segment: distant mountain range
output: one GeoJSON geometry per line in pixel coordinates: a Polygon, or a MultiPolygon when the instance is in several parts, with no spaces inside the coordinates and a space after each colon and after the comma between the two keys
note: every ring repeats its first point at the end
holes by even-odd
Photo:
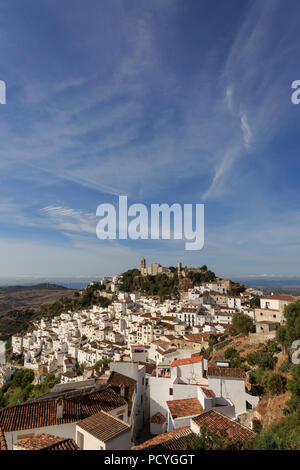
{"type": "Polygon", "coordinates": [[[62,286],[51,284],[43,284],[45,283],[32,286],[12,286],[0,287],[0,316],[4,315],[11,310],[39,306],[42,304],[48,304],[54,302],[62,297],[70,297],[74,294],[74,289],[68,289],[62,286]]]}
{"type": "Polygon", "coordinates": [[[0,286],[5,287],[11,286],[13,287],[20,286],[24,287],[29,286],[35,286],[41,284],[45,284],[56,285],[68,288],[75,289],[83,289],[93,281],[100,281],[102,277],[96,276],[92,277],[76,277],[72,278],[64,277],[48,277],[50,278],[42,277],[0,277],[0,286]]]}
{"type": "Polygon", "coordinates": [[[300,295],[300,278],[268,277],[249,277],[247,278],[234,278],[233,280],[242,284],[248,287],[258,288],[266,294],[275,293],[283,293],[295,295],[300,295]]]}

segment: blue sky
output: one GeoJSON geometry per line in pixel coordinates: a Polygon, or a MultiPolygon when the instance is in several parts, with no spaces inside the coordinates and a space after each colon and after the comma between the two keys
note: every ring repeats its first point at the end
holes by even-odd
{"type": "Polygon", "coordinates": [[[0,5],[0,78],[7,84],[7,105],[0,105],[0,276],[94,276],[119,272],[138,264],[141,257],[167,265],[174,264],[179,260],[188,265],[198,266],[206,263],[219,274],[230,276],[261,275],[300,275],[300,200],[299,195],[300,107],[291,103],[291,83],[300,78],[299,46],[300,42],[300,3],[296,0],[286,2],[275,0],[190,0],[42,0],[12,0],[0,5]],[[200,252],[187,252],[179,241],[100,241],[95,236],[97,206],[104,202],[117,203],[118,194],[127,195],[130,202],[155,203],[205,203],[205,246],[200,252]]]}

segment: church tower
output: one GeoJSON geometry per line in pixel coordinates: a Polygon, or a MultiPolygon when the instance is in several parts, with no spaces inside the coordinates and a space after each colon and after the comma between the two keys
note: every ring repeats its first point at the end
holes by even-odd
{"type": "Polygon", "coordinates": [[[181,262],[178,262],[177,267],[177,272],[179,278],[181,276],[182,264],[181,262]]]}
{"type": "Polygon", "coordinates": [[[142,275],[143,275],[147,274],[145,273],[146,267],[146,262],[145,258],[142,258],[140,264],[140,271],[142,275]]]}

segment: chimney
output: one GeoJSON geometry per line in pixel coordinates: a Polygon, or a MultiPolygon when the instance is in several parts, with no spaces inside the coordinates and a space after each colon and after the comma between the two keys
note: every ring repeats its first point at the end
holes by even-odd
{"type": "Polygon", "coordinates": [[[56,417],[57,419],[61,419],[63,417],[64,409],[64,402],[63,398],[59,398],[56,403],[56,417]]]}
{"type": "Polygon", "coordinates": [[[120,393],[121,397],[125,398],[123,397],[125,397],[125,393],[126,389],[125,384],[121,384],[120,387],[120,393]]]}

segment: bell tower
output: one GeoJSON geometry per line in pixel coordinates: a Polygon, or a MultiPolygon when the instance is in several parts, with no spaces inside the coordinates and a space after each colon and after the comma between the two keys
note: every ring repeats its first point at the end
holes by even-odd
{"type": "Polygon", "coordinates": [[[146,263],[146,262],[145,258],[142,258],[140,264],[140,271],[142,275],[145,275],[146,263]]]}
{"type": "Polygon", "coordinates": [[[181,262],[178,262],[177,267],[177,272],[179,278],[181,276],[182,264],[181,262]]]}

